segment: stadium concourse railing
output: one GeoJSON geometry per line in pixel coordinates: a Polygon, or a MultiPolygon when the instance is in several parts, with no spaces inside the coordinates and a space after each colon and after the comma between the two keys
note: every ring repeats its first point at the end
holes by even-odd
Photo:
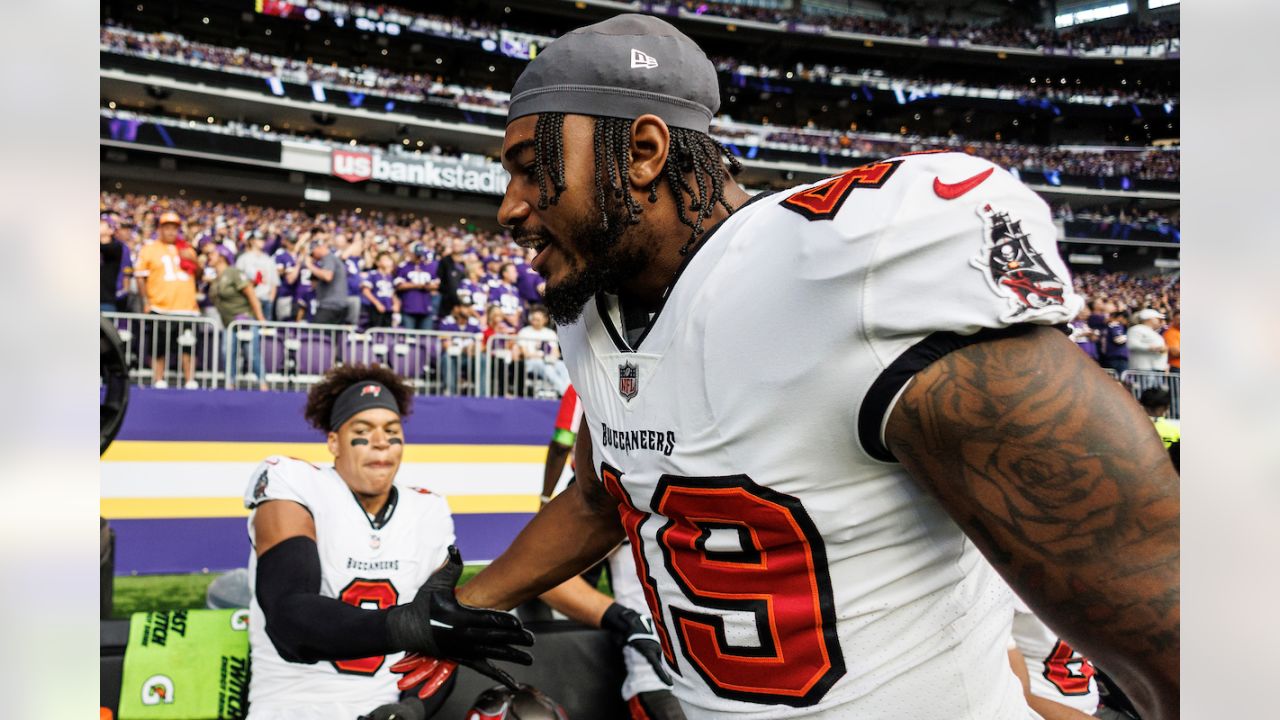
{"type": "Polygon", "coordinates": [[[152,357],[166,356],[163,379],[170,388],[186,384],[179,358],[184,352],[193,355],[194,381],[202,388],[285,390],[306,389],[334,365],[353,363],[385,365],[407,380],[418,394],[484,397],[558,397],[556,390],[534,363],[525,363],[521,344],[514,335],[494,335],[485,343],[482,334],[382,328],[357,329],[353,326],[237,320],[224,329],[217,320],[207,317],[172,317],[126,313],[102,313],[116,328],[123,342],[130,380],[134,385],[153,386],[152,357]]]}
{"type": "Polygon", "coordinates": [[[1140,398],[1142,392],[1151,388],[1162,388],[1168,390],[1170,394],[1170,405],[1168,417],[1172,419],[1180,419],[1180,374],[1160,371],[1140,371],[1128,370],[1121,373],[1119,380],[1131,391],[1135,398],[1140,398]]]}

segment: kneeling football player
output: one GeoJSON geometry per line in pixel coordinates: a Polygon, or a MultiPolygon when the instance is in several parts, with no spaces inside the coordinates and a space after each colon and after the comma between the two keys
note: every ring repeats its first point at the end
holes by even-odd
{"type": "MultiPolygon", "coordinates": [[[[332,369],[308,394],[304,417],[325,435],[334,464],[323,466],[281,456],[270,456],[254,470],[245,497],[252,550],[249,567],[252,586],[250,633],[252,665],[249,719],[291,718],[350,720],[373,710],[373,717],[388,715],[386,706],[421,703],[415,696],[402,700],[390,667],[406,650],[466,665],[515,687],[510,678],[489,663],[490,658],[530,663],[530,655],[511,646],[532,644],[532,636],[508,613],[466,608],[454,601],[454,587],[462,569],[446,500],[419,488],[399,487],[394,483],[404,450],[403,420],[411,410],[411,390],[388,368],[353,365],[332,369]]],[[[418,705],[409,711],[422,718],[435,708],[418,705]]],[[[435,693],[430,703],[438,708],[447,693],[435,693]]],[[[449,675],[437,673],[430,682],[443,684],[449,675]]]]}

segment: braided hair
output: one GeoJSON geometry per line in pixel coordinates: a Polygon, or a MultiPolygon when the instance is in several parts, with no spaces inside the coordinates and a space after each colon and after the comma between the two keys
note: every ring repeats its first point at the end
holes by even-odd
{"type": "MultiPolygon", "coordinates": [[[[658,183],[665,179],[676,205],[680,222],[691,230],[689,239],[680,250],[682,255],[687,254],[704,232],[703,223],[720,205],[730,212],[734,211],[724,198],[725,178],[721,161],[727,160],[731,174],[736,175],[741,169],[740,163],[723,145],[706,134],[688,129],[672,127],[667,159],[663,170],[650,186],[648,199],[651,204],[658,201],[658,183]],[[687,178],[690,174],[693,178],[692,185],[687,178]]],[[[631,120],[608,117],[594,117],[593,149],[595,166],[595,192],[602,233],[616,236],[625,226],[637,224],[643,209],[629,191],[627,178],[630,170],[631,120]]],[[[560,195],[566,189],[564,168],[563,139],[564,114],[555,112],[539,113],[534,133],[535,171],[539,187],[538,208],[543,209],[557,203],[560,195]]]]}

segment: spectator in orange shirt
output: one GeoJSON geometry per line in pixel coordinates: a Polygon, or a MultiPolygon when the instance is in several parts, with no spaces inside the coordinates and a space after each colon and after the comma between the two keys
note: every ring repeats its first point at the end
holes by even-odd
{"type": "Polygon", "coordinates": [[[1169,371],[1173,373],[1180,373],[1180,313],[1173,312],[1169,328],[1163,334],[1163,338],[1168,350],[1168,355],[1169,371]]]}
{"type": "MultiPolygon", "coordinates": [[[[198,317],[199,311],[196,301],[196,278],[183,267],[185,261],[195,262],[194,252],[188,247],[180,251],[177,245],[181,220],[175,212],[165,212],[159,219],[158,240],[142,247],[133,275],[143,282],[143,312],[161,317],[198,317]]],[[[195,390],[198,386],[194,379],[194,362],[190,344],[182,341],[183,336],[194,338],[194,323],[165,321],[156,323],[157,329],[152,345],[153,387],[160,388],[168,387],[165,378],[168,354],[180,351],[182,372],[186,388],[195,390]]]]}

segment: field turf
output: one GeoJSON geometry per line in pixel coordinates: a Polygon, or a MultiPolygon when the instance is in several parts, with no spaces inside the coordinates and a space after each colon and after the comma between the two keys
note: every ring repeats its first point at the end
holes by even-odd
{"type": "MultiPolygon", "coordinates": [[[[218,573],[202,573],[198,574],[137,576],[119,576],[114,579],[113,616],[117,618],[128,618],[132,613],[163,610],[204,608],[206,588],[217,577],[218,573]]],[[[464,567],[460,582],[465,583],[483,568],[483,564],[472,564],[464,567]]],[[[601,592],[609,593],[607,578],[602,578],[600,586],[601,592]]]]}

